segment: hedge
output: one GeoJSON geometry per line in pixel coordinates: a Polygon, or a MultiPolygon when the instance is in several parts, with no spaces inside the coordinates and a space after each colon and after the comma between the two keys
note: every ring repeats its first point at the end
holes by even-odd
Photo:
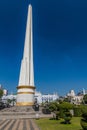
{"type": "Polygon", "coordinates": [[[77,117],[81,117],[82,113],[82,108],[77,107],[77,108],[72,109],[74,110],[74,116],[77,117]]]}

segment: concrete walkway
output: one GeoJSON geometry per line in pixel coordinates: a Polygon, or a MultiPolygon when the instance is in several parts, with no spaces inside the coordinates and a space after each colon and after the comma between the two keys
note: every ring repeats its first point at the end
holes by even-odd
{"type": "Polygon", "coordinates": [[[0,130],[39,130],[39,128],[38,127],[32,119],[3,119],[1,120],[0,121],[0,130]]]}
{"type": "Polygon", "coordinates": [[[0,130],[39,130],[38,126],[35,124],[34,119],[41,118],[49,118],[53,117],[53,114],[43,114],[42,111],[36,112],[31,108],[29,107],[19,107],[15,106],[15,107],[8,108],[1,110],[0,111],[0,130]]]}

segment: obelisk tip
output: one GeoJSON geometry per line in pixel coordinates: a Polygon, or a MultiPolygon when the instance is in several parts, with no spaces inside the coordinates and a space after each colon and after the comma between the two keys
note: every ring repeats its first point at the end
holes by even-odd
{"type": "Polygon", "coordinates": [[[29,4],[29,8],[32,8],[32,6],[33,5],[29,4]]]}

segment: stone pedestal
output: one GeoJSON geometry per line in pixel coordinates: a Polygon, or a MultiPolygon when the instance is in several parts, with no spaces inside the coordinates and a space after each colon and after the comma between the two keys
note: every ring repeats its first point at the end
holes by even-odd
{"type": "Polygon", "coordinates": [[[34,97],[35,91],[35,87],[31,86],[18,86],[17,89],[18,89],[17,96],[17,104],[15,105],[20,106],[33,106],[34,104],[34,97]]]}

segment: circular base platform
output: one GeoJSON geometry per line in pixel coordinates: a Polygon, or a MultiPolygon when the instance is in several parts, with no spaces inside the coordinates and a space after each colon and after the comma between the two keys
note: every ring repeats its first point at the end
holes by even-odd
{"type": "Polygon", "coordinates": [[[33,106],[35,104],[32,102],[18,102],[17,101],[16,106],[33,106]]]}

